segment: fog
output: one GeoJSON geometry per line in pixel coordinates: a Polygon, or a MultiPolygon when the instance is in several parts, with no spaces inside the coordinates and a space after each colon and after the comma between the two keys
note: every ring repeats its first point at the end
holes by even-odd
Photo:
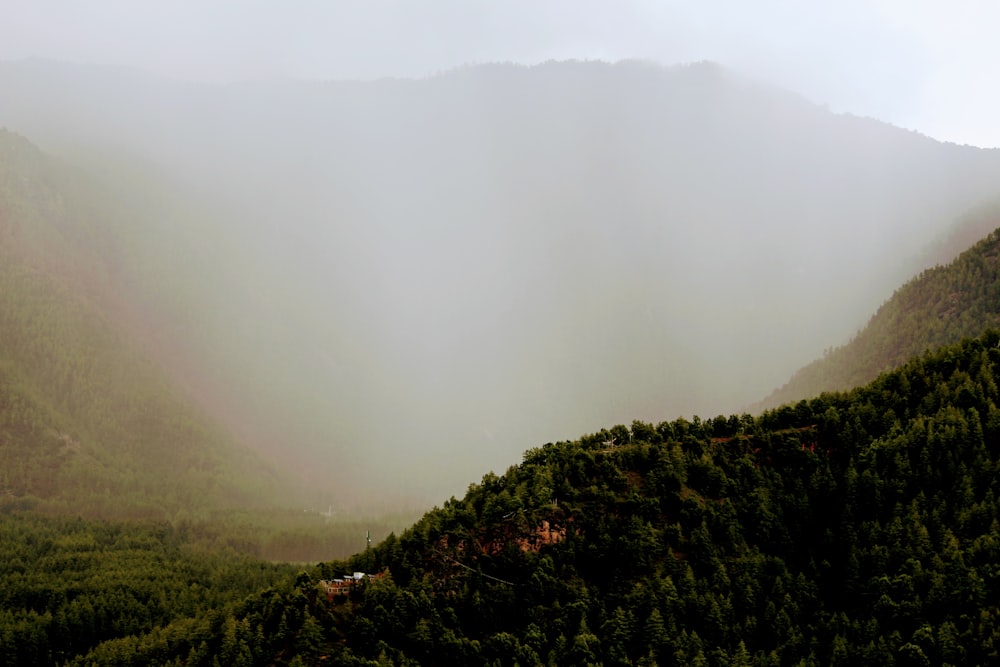
{"type": "Polygon", "coordinates": [[[745,79],[713,64],[665,67],[644,63],[561,63],[467,67],[427,79],[345,83],[188,84],[121,70],[31,61],[0,66],[0,122],[100,176],[112,197],[127,201],[135,232],[113,247],[122,282],[149,323],[150,346],[182,383],[247,441],[318,480],[329,480],[329,500],[390,495],[430,499],[457,492],[488,469],[502,470],[530,447],[620,423],[727,414],[759,399],[826,347],[844,342],[893,289],[929,261],[927,251],[962,211],[994,192],[1000,165],[996,152],[947,145],[869,120],[831,113],[792,94],[745,79]]]}
{"type": "Polygon", "coordinates": [[[84,4],[55,0],[7,0],[0,28],[0,61],[36,57],[66,62],[128,66],[178,79],[221,83],[251,80],[370,80],[385,77],[420,78],[464,65],[503,62],[535,64],[549,60],[584,59],[599,60],[644,59],[667,64],[708,60],[797,92],[835,111],[876,118],[944,140],[981,146],[1000,146],[1000,94],[991,85],[1000,47],[994,37],[1000,6],[979,0],[915,3],[904,0],[846,0],[836,3],[803,3],[792,0],[733,1],[627,0],[611,3],[588,0],[510,1],[472,4],[458,0],[433,0],[416,4],[402,0],[290,0],[286,2],[178,0],[156,4],[111,0],[93,0],[84,4]]]}

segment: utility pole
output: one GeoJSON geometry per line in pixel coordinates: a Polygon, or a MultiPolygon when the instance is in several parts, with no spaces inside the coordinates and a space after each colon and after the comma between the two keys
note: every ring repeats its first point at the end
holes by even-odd
{"type": "Polygon", "coordinates": [[[371,543],[370,528],[366,533],[366,563],[368,571],[371,572],[374,568],[371,551],[371,543]]]}

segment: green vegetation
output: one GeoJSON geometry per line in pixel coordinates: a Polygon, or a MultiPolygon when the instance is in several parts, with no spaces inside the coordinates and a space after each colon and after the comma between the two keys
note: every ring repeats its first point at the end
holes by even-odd
{"type": "Polygon", "coordinates": [[[217,512],[203,520],[190,520],[182,518],[173,522],[196,531],[202,539],[221,547],[234,549],[242,553],[273,562],[315,563],[333,558],[345,558],[364,547],[368,534],[374,541],[380,541],[390,534],[411,524],[420,514],[416,512],[381,513],[374,515],[343,513],[328,517],[317,512],[264,507],[261,511],[227,510],[217,512]]]}
{"type": "Polygon", "coordinates": [[[915,355],[942,345],[955,343],[967,337],[976,336],[986,328],[1000,325],[1000,268],[997,263],[1000,247],[1000,203],[984,206],[967,216],[938,254],[949,255],[953,244],[967,238],[970,231],[986,228],[994,230],[947,265],[928,269],[901,287],[875,314],[864,329],[848,344],[830,351],[822,358],[799,370],[786,385],[774,392],[756,407],[768,408],[828,391],[846,390],[871,381],[880,373],[899,366],[915,355]]]}
{"type": "Polygon", "coordinates": [[[5,132],[0,133],[0,298],[0,492],[0,503],[89,516],[166,518],[225,507],[274,505],[282,486],[280,479],[197,408],[135,344],[129,331],[119,323],[116,301],[119,297],[106,274],[114,268],[87,252],[88,243],[98,243],[100,226],[74,219],[60,184],[60,172],[24,139],[5,132]]]}
{"type": "MultiPolygon", "coordinates": [[[[179,620],[199,615],[223,622],[228,611],[248,595],[290,579],[294,572],[289,565],[270,565],[223,547],[195,527],[187,524],[175,528],[163,522],[114,523],[0,514],[0,665],[39,665],[62,664],[105,640],[133,635],[160,634],[158,629],[176,620],[180,626],[189,627],[190,621],[179,620]]],[[[147,662],[158,662],[151,654],[147,662]]]]}
{"type": "MultiPolygon", "coordinates": [[[[247,284],[224,309],[200,287],[210,277],[239,280],[246,255],[227,270],[210,271],[212,255],[226,245],[189,220],[173,229],[170,214],[131,226],[135,213],[162,203],[154,189],[122,185],[135,199],[115,199],[78,172],[56,165],[17,135],[0,134],[0,664],[132,665],[406,664],[637,665],[991,664],[1000,661],[1000,451],[999,332],[909,360],[914,354],[1000,324],[997,272],[1000,229],[946,267],[930,270],[899,290],[856,339],[798,377],[774,400],[823,387],[846,389],[898,365],[866,387],[789,404],[761,414],[624,426],[534,449],[503,475],[491,474],[396,536],[402,518],[332,517],[274,506],[306,506],[290,486],[209,416],[234,405],[204,397],[237,377],[248,387],[258,378],[231,355],[217,367],[220,385],[182,389],[159,365],[172,355],[190,365],[227,343],[225,324],[239,310],[282,313],[282,301],[247,284]],[[359,571],[374,575],[330,598],[321,581],[359,571]],[[298,574],[265,560],[324,562],[298,574]],[[368,530],[379,544],[354,555],[368,530]],[[165,321],[164,349],[150,353],[165,321]],[[152,296],[163,309],[141,307],[152,296]]],[[[334,400],[301,381],[300,370],[316,368],[317,340],[340,350],[333,308],[320,337],[284,347],[288,362],[259,397],[257,420],[281,397],[301,416],[330,404],[332,414],[348,414],[357,384],[345,381],[334,400]]],[[[466,411],[436,396],[406,408],[428,421],[466,411]]],[[[264,328],[247,349],[268,350],[285,337],[264,328]]],[[[363,426],[397,447],[384,426],[400,416],[387,414],[363,426]]],[[[302,420],[299,426],[323,443],[329,433],[302,420]]],[[[623,379],[622,392],[642,389],[623,379]]],[[[275,316],[273,327],[294,326],[275,316]]]]}
{"type": "Polygon", "coordinates": [[[592,436],[533,449],[503,475],[488,474],[464,496],[430,512],[408,530],[344,562],[325,563],[299,575],[292,587],[262,591],[223,615],[211,613],[99,645],[77,664],[121,665],[154,662],[194,665],[229,664],[642,665],[930,665],[995,664],[1000,658],[1000,453],[994,444],[1000,439],[1000,333],[994,331],[914,360],[865,387],[789,405],[754,418],[747,415],[615,427],[592,436]],[[353,571],[377,573],[345,598],[327,599],[318,582],[353,571]]]}

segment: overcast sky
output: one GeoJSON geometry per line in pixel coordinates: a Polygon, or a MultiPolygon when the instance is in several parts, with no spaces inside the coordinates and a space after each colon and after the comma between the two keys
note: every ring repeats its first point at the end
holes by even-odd
{"type": "Polygon", "coordinates": [[[829,2],[782,0],[595,1],[591,0],[423,0],[86,0],[4,0],[0,32],[0,60],[36,57],[78,62],[128,65],[180,78],[216,81],[285,77],[327,79],[423,76],[465,64],[504,61],[532,64],[551,59],[649,59],[666,64],[711,60],[797,92],[832,109],[877,118],[948,141],[1000,147],[1000,86],[996,85],[1000,63],[1000,4],[993,0],[844,0],[829,2]]]}

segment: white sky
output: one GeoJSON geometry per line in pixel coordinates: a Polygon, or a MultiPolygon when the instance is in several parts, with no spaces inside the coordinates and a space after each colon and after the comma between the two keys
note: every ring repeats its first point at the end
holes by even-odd
{"type": "Polygon", "coordinates": [[[65,61],[128,65],[180,78],[215,81],[284,77],[311,79],[375,78],[385,76],[419,77],[465,64],[506,61],[530,64],[552,59],[648,59],[668,64],[709,59],[794,91],[834,110],[875,117],[940,139],[983,146],[1000,146],[1000,4],[994,0],[753,0],[663,0],[494,0],[97,0],[0,0],[0,60],[41,57],[65,61]]]}

